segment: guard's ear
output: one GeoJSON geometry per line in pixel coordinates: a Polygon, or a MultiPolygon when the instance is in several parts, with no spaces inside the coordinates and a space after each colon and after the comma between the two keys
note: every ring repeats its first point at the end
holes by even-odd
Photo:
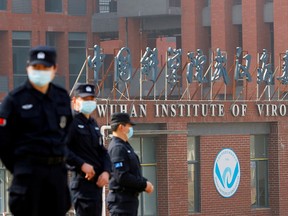
{"type": "Polygon", "coordinates": [[[74,110],[78,111],[79,109],[79,102],[78,104],[77,99],[74,95],[71,100],[71,105],[74,110]]]}

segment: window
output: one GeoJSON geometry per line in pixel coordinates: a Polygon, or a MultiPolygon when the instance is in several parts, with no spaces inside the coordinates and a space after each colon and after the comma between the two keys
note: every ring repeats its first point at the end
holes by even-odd
{"type": "Polygon", "coordinates": [[[189,213],[196,212],[200,212],[200,153],[199,149],[200,139],[199,137],[188,137],[187,150],[188,173],[188,209],[189,213]]]}
{"type": "Polygon", "coordinates": [[[254,208],[267,207],[269,206],[268,199],[269,201],[268,186],[268,156],[267,152],[268,146],[267,135],[252,135],[250,139],[250,157],[251,179],[251,206],[254,208]]]}
{"type": "Polygon", "coordinates": [[[58,13],[62,12],[62,0],[45,0],[45,11],[48,12],[53,12],[58,13]]]}
{"type": "MultiPolygon", "coordinates": [[[[69,47],[69,68],[70,78],[69,82],[70,84],[70,88],[71,90],[80,72],[82,67],[85,62],[86,56],[86,33],[69,33],[68,39],[69,47]]],[[[86,81],[86,72],[87,71],[83,70],[79,80],[77,81],[80,82],[85,83],[86,81]]]]}
{"type": "Polygon", "coordinates": [[[7,10],[7,0],[0,0],[0,10],[7,10]]]}
{"type": "Polygon", "coordinates": [[[0,168],[0,213],[2,213],[6,210],[4,208],[5,206],[5,169],[1,167],[0,168]]]}
{"type": "Polygon", "coordinates": [[[81,16],[86,15],[86,0],[68,0],[68,14],[70,15],[81,16]]]}
{"type": "Polygon", "coordinates": [[[31,14],[32,12],[32,5],[31,0],[24,0],[26,1],[20,0],[12,0],[12,12],[15,13],[31,14]]]}
{"type": "Polygon", "coordinates": [[[26,68],[27,61],[28,59],[28,55],[31,44],[31,32],[12,32],[12,41],[13,59],[13,63],[14,83],[14,88],[18,86],[22,83],[27,79],[26,68]]]}
{"type": "MultiPolygon", "coordinates": [[[[5,212],[5,213],[9,212],[8,207],[8,188],[10,187],[12,179],[12,174],[9,174],[11,173],[7,171],[3,164],[1,160],[0,161],[0,215],[5,212]]],[[[10,214],[5,214],[8,215],[12,215],[10,214]]]]}
{"type": "Polygon", "coordinates": [[[169,7],[181,7],[181,0],[169,0],[169,7]]]}
{"type": "MultiPolygon", "coordinates": [[[[57,51],[58,56],[61,56],[61,53],[59,51],[58,47],[60,44],[60,40],[62,33],[60,32],[46,32],[46,43],[47,45],[55,47],[57,51]]],[[[65,88],[65,76],[58,73],[56,73],[56,75],[53,80],[52,82],[65,88]]],[[[62,57],[58,58],[58,63],[61,58],[62,57]]]]}
{"type": "Polygon", "coordinates": [[[233,3],[233,5],[242,5],[242,0],[234,0],[233,3]]]}
{"type": "Polygon", "coordinates": [[[139,158],[141,163],[143,176],[149,180],[154,186],[154,192],[151,194],[143,193],[142,192],[140,197],[139,202],[138,216],[152,216],[157,215],[157,196],[156,198],[157,191],[156,168],[156,160],[155,143],[155,139],[151,137],[142,137],[140,138],[134,137],[128,142],[131,144],[139,158]]]}
{"type": "Polygon", "coordinates": [[[205,0],[205,7],[210,7],[211,5],[211,0],[205,0]]]}

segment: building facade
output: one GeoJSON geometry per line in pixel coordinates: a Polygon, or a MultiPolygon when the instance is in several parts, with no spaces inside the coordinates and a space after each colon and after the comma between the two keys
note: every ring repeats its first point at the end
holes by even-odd
{"type": "MultiPolygon", "coordinates": [[[[100,125],[108,125],[111,114],[115,112],[128,112],[137,124],[131,142],[141,161],[144,175],[150,179],[155,186],[155,192],[151,195],[141,194],[140,199],[139,215],[179,216],[190,215],[209,216],[228,215],[283,216],[288,214],[287,180],[288,148],[287,97],[288,61],[288,42],[286,38],[287,30],[288,2],[277,0],[132,0],[52,0],[38,1],[0,0],[0,46],[3,50],[0,54],[0,102],[8,92],[26,79],[25,74],[26,58],[29,47],[40,44],[54,45],[58,52],[59,69],[55,82],[70,91],[79,75],[79,82],[96,82],[98,91],[98,105],[94,115],[100,125]],[[100,46],[101,54],[106,55],[100,60],[94,45],[100,46]],[[155,47],[158,52],[152,52],[155,47]]],[[[3,166],[0,170],[0,213],[8,211],[7,202],[7,190],[11,177],[3,166]]],[[[109,129],[105,134],[105,143],[109,144],[109,129]]]]}

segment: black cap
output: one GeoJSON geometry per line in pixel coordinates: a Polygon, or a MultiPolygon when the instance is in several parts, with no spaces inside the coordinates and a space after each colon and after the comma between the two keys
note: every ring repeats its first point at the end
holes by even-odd
{"type": "Polygon", "coordinates": [[[84,97],[91,96],[95,97],[95,86],[91,84],[78,83],[76,87],[75,86],[74,95],[77,97],[84,97]]]}
{"type": "Polygon", "coordinates": [[[30,48],[29,56],[28,65],[32,65],[41,64],[47,67],[50,67],[56,65],[56,57],[57,57],[55,48],[54,48],[50,46],[38,46],[31,49],[30,48]]]}
{"type": "Polygon", "coordinates": [[[125,113],[113,113],[111,119],[111,125],[113,124],[117,124],[121,123],[135,125],[135,123],[130,120],[130,118],[129,114],[125,113]]]}

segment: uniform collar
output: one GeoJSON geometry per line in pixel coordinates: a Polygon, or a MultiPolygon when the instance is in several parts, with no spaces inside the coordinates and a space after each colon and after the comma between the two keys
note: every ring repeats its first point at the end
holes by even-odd
{"type": "Polygon", "coordinates": [[[37,98],[42,99],[43,99],[43,98],[45,95],[49,97],[49,99],[53,99],[53,92],[51,82],[49,85],[48,90],[46,94],[44,94],[36,90],[31,84],[27,78],[27,80],[25,84],[26,88],[34,94],[37,98]]]}
{"type": "Polygon", "coordinates": [[[127,142],[120,138],[121,137],[113,136],[113,139],[121,141],[121,143],[125,144],[130,146],[130,144],[127,140],[127,142]]]}
{"type": "Polygon", "coordinates": [[[84,122],[85,123],[93,122],[93,118],[89,117],[89,118],[88,120],[84,114],[77,111],[73,110],[73,112],[75,116],[75,118],[77,118],[84,122]]]}

